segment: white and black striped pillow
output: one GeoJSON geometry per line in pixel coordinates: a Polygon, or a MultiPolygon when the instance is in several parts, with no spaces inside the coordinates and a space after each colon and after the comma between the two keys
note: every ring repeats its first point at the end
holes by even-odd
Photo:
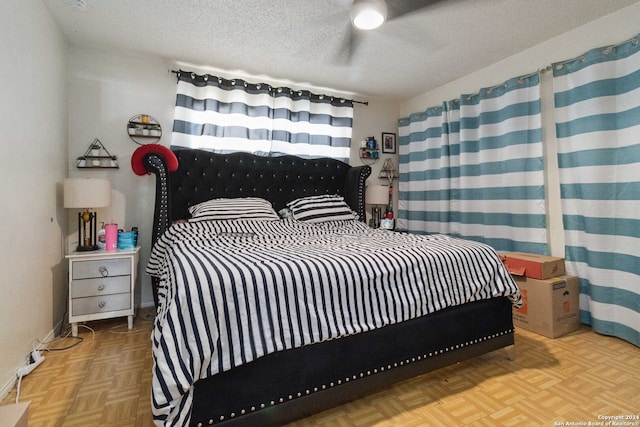
{"type": "Polygon", "coordinates": [[[244,198],[222,198],[214,199],[189,207],[189,213],[192,215],[190,221],[223,220],[279,220],[279,216],[272,207],[271,203],[264,199],[253,197],[248,197],[244,198]]]}
{"type": "Polygon", "coordinates": [[[287,203],[287,207],[291,210],[294,219],[307,222],[321,222],[339,220],[353,220],[358,218],[358,215],[347,205],[342,196],[336,195],[322,195],[318,196],[311,196],[298,199],[287,203]]]}

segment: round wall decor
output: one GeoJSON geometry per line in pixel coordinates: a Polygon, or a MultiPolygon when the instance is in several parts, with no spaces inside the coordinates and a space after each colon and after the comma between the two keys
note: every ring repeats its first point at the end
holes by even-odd
{"type": "Polygon", "coordinates": [[[158,121],[153,117],[147,114],[138,114],[129,119],[127,126],[127,132],[129,136],[136,144],[143,145],[151,143],[157,143],[160,139],[162,135],[162,128],[158,121]]]}

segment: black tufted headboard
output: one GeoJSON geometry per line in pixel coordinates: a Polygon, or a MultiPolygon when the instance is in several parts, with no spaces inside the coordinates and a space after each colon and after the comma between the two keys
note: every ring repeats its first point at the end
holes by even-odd
{"type": "Polygon", "coordinates": [[[340,161],[328,158],[306,159],[294,156],[266,157],[244,153],[218,154],[207,151],[192,149],[173,150],[178,160],[178,169],[173,172],[168,172],[164,159],[156,153],[146,155],[143,162],[147,170],[156,174],[156,196],[152,242],[153,244],[173,221],[189,218],[188,207],[213,198],[260,197],[270,201],[277,212],[288,202],[304,196],[324,194],[341,194],[352,209],[360,215],[361,220],[365,221],[365,181],[372,171],[367,165],[354,167],[340,161]]]}
{"type": "Polygon", "coordinates": [[[368,166],[352,167],[345,163],[328,158],[308,159],[292,156],[268,157],[258,156],[246,153],[216,154],[201,150],[183,149],[174,151],[179,163],[178,170],[170,174],[170,187],[172,195],[170,206],[170,220],[189,218],[187,207],[213,198],[260,197],[270,201],[277,212],[288,202],[306,196],[324,194],[341,194],[350,206],[364,218],[364,180],[371,174],[368,166]]]}

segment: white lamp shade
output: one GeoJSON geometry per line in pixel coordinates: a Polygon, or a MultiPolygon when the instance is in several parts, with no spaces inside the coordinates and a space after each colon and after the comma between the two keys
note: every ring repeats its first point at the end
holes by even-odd
{"type": "Polygon", "coordinates": [[[64,180],[64,208],[96,208],[107,207],[111,205],[111,184],[109,180],[92,178],[68,178],[64,180]]]}
{"type": "Polygon", "coordinates": [[[365,203],[369,205],[387,205],[389,201],[389,187],[384,185],[371,185],[366,187],[365,196],[365,203]]]}

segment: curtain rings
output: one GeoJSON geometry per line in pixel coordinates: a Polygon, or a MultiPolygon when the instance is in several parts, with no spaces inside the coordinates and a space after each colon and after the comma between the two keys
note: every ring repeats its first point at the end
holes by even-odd
{"type": "Polygon", "coordinates": [[[557,63],[555,65],[556,70],[561,70],[566,64],[577,61],[582,62],[586,61],[586,56],[584,55],[580,55],[580,56],[567,60],[557,63]]]}

